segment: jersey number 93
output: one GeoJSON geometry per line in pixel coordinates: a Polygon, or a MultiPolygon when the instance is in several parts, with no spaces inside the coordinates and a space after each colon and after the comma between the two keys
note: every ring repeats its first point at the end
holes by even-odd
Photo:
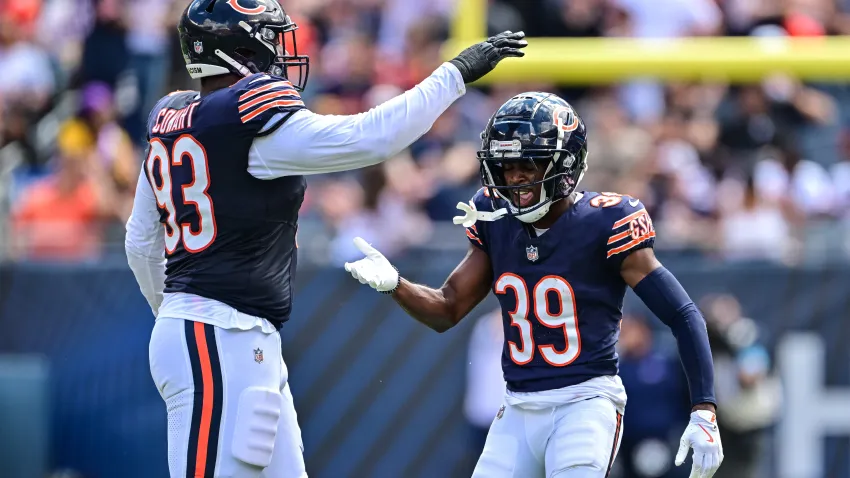
{"type": "Polygon", "coordinates": [[[185,250],[191,253],[196,253],[202,251],[211,245],[217,234],[212,201],[207,192],[210,182],[206,151],[200,143],[192,136],[187,134],[181,136],[174,141],[170,154],[165,144],[158,138],[151,138],[148,155],[145,162],[146,173],[153,189],[158,206],[166,211],[165,234],[165,249],[168,254],[174,253],[181,241],[185,250]],[[179,185],[182,190],[182,207],[194,207],[198,220],[198,230],[193,230],[189,222],[178,223],[178,214],[174,202],[171,166],[182,166],[185,159],[189,163],[192,173],[192,183],[179,185]],[[162,180],[159,186],[155,180],[154,171],[158,171],[162,180]]]}

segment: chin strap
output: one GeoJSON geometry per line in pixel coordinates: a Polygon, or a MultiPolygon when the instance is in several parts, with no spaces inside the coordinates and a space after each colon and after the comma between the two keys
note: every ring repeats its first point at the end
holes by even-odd
{"type": "Polygon", "coordinates": [[[457,216],[453,217],[453,223],[468,228],[474,225],[478,220],[492,222],[500,219],[508,213],[507,208],[502,208],[492,212],[482,211],[478,211],[475,206],[474,202],[471,199],[468,204],[460,201],[457,205],[457,209],[464,213],[462,216],[457,216]]]}

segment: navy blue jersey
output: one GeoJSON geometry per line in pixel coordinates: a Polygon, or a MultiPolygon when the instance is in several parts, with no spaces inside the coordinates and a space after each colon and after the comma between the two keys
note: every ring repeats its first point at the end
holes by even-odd
{"type": "Polygon", "coordinates": [[[254,138],[271,132],[304,105],[297,92],[288,81],[263,74],[256,74],[202,97],[195,91],[175,92],[161,99],[152,111],[148,123],[148,148],[144,167],[157,199],[160,221],[164,224],[167,261],[165,291],[191,293],[225,303],[244,313],[267,319],[278,326],[288,319],[291,308],[291,284],[296,262],[295,236],[299,209],[303,200],[306,184],[303,176],[290,176],[272,180],[260,180],[247,173],[249,150],[254,138]]]}
{"type": "MultiPolygon", "coordinates": [[[[618,374],[618,360],[614,345],[618,340],[623,301],[627,286],[619,274],[621,263],[628,254],[639,249],[653,246],[655,234],[651,220],[644,207],[637,199],[610,193],[584,192],[582,197],[539,237],[530,226],[510,216],[491,222],[480,221],[466,231],[471,243],[489,254],[494,280],[492,287],[501,305],[505,338],[502,360],[504,375],[509,390],[520,392],[550,390],[580,383],[595,377],[618,374]]],[[[493,211],[493,204],[482,189],[473,199],[478,210],[493,211]]]]}

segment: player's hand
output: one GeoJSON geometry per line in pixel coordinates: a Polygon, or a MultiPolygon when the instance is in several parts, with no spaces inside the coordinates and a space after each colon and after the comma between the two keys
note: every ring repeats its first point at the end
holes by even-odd
{"type": "Polygon", "coordinates": [[[675,460],[675,465],[679,466],[684,462],[690,448],[694,449],[692,470],[689,478],[711,478],[716,472],[723,460],[723,450],[715,414],[706,410],[698,410],[691,413],[690,422],[681,439],[679,448],[675,460]]]}
{"type": "Polygon", "coordinates": [[[345,263],[344,268],[356,279],[363,284],[367,284],[374,289],[383,293],[391,293],[397,288],[400,281],[400,277],[397,269],[378,251],[370,245],[363,238],[356,237],[353,242],[366,257],[352,263],[345,263]]]}
{"type": "Polygon", "coordinates": [[[521,57],[526,54],[520,50],[528,45],[527,41],[523,39],[526,35],[522,32],[514,33],[510,31],[506,31],[468,48],[463,51],[456,57],[449,61],[457,67],[461,74],[465,83],[474,82],[493,70],[500,61],[508,57],[521,57]]]}

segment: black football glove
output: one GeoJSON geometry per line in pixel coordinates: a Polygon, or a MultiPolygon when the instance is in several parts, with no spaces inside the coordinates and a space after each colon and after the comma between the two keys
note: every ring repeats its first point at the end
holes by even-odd
{"type": "Polygon", "coordinates": [[[526,54],[520,50],[529,44],[524,40],[525,34],[522,32],[514,33],[510,31],[506,31],[468,48],[463,51],[450,62],[456,66],[460,72],[465,83],[474,82],[493,70],[500,61],[507,57],[521,57],[526,54]]]}

